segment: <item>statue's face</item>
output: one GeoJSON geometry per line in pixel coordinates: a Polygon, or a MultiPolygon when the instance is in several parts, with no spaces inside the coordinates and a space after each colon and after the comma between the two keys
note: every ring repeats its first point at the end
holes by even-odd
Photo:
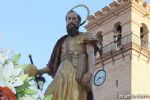
{"type": "Polygon", "coordinates": [[[68,27],[69,24],[73,24],[77,26],[75,27],[79,27],[79,22],[78,17],[76,13],[77,12],[70,12],[67,16],[66,23],[68,27]]]}
{"type": "Polygon", "coordinates": [[[79,22],[78,17],[76,13],[77,12],[71,12],[67,14],[66,20],[67,28],[66,26],[68,34],[75,35],[78,33],[79,26],[79,22]]]}

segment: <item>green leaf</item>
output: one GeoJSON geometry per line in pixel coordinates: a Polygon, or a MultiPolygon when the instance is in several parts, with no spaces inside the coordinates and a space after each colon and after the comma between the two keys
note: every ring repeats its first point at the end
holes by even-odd
{"type": "Polygon", "coordinates": [[[10,60],[5,60],[4,63],[4,65],[10,62],[8,61],[10,60]]]}
{"type": "Polygon", "coordinates": [[[16,93],[17,97],[17,98],[25,96],[26,92],[25,94],[25,90],[29,88],[30,86],[29,82],[27,81],[25,81],[23,85],[16,87],[16,91],[17,95],[16,93]]]}
{"type": "Polygon", "coordinates": [[[26,89],[24,90],[25,94],[29,95],[33,95],[37,93],[36,91],[30,89],[26,89]]]}
{"type": "Polygon", "coordinates": [[[44,100],[52,100],[52,94],[49,95],[44,98],[44,100]]]}
{"type": "Polygon", "coordinates": [[[21,56],[20,52],[18,55],[17,53],[14,57],[13,55],[12,61],[15,63],[13,64],[17,64],[17,63],[21,56]]]}

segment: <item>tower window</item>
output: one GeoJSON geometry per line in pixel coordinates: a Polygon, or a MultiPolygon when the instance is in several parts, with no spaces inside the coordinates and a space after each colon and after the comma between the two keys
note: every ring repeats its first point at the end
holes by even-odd
{"type": "Polygon", "coordinates": [[[97,44],[100,50],[101,55],[102,53],[103,42],[103,38],[102,31],[98,31],[96,34],[98,40],[98,44],[97,44]]]}
{"type": "Polygon", "coordinates": [[[101,31],[98,31],[96,35],[98,39],[98,43],[101,47],[103,44],[103,36],[101,31]]]}
{"type": "Polygon", "coordinates": [[[141,46],[145,48],[148,48],[148,29],[146,25],[147,24],[142,23],[140,29],[140,34],[141,46]]]}
{"type": "Polygon", "coordinates": [[[121,25],[118,25],[116,29],[117,31],[117,32],[121,33],[122,31],[121,25]]]}
{"type": "Polygon", "coordinates": [[[116,46],[117,51],[119,48],[120,50],[121,44],[121,40],[122,34],[121,36],[122,31],[122,27],[120,22],[119,22],[115,24],[114,27],[114,42],[116,46]]]}
{"type": "MultiPolygon", "coordinates": [[[[140,33],[143,33],[143,27],[140,27],[140,33]]],[[[144,36],[143,34],[140,34],[140,35],[141,40],[144,36]]]]}

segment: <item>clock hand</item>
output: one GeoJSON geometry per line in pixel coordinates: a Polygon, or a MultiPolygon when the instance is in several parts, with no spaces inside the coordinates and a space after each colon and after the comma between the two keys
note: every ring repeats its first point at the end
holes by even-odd
{"type": "Polygon", "coordinates": [[[105,77],[104,76],[100,77],[96,80],[98,81],[100,78],[105,77]]]}

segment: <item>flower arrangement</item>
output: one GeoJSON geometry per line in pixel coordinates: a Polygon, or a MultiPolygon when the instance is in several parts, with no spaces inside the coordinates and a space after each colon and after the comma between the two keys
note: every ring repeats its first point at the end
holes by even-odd
{"type": "Polygon", "coordinates": [[[18,62],[19,58],[20,60],[21,54],[17,54],[10,57],[10,52],[7,52],[11,50],[0,50],[0,100],[35,100],[37,92],[36,86],[32,83],[34,83],[34,77],[28,77],[28,74],[24,74],[24,73],[23,69],[28,65],[23,64],[19,64],[18,62]]]}
{"type": "MultiPolygon", "coordinates": [[[[23,64],[19,64],[18,62],[21,56],[21,54],[17,54],[13,55],[12,54],[10,50],[6,50],[0,49],[0,100],[39,100],[39,90],[37,89],[37,85],[34,80],[35,80],[35,77],[32,77],[25,73],[26,69],[30,66],[23,64]]],[[[50,100],[52,99],[52,95],[50,95],[46,97],[40,92],[40,100],[50,100]]]]}

